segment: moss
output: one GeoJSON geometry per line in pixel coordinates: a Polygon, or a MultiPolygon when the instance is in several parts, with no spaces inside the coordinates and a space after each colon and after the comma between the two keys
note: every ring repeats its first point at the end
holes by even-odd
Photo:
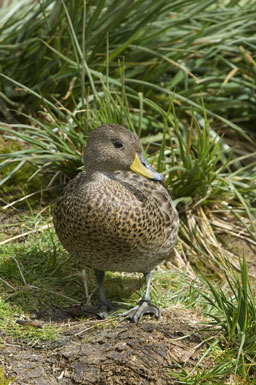
{"type": "Polygon", "coordinates": [[[2,368],[0,368],[0,385],[9,385],[10,383],[10,382],[6,377],[4,373],[2,368]]]}

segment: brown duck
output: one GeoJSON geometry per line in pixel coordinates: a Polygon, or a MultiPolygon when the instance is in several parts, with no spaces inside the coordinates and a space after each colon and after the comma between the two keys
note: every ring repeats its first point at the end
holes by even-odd
{"type": "Polygon", "coordinates": [[[62,244],[72,257],[76,258],[83,262],[85,266],[93,268],[99,288],[101,313],[111,309],[111,303],[105,295],[104,286],[104,271],[140,272],[145,275],[147,285],[145,294],[135,307],[124,314],[136,322],[144,313],[152,313],[160,318],[160,309],[150,301],[150,283],[153,269],[160,263],[169,256],[174,246],[178,232],[179,220],[177,212],[167,191],[162,184],[164,178],[152,168],[143,157],[139,139],[125,127],[118,125],[103,125],[90,133],[84,155],[84,163],[87,171],[79,173],[66,187],[61,197],[57,200],[54,212],[54,223],[57,234],[62,244]]]}

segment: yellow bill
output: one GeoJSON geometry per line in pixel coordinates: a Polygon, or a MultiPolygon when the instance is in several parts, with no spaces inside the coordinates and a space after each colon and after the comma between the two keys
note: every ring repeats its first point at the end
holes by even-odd
{"type": "Polygon", "coordinates": [[[139,174],[149,179],[157,181],[163,182],[164,180],[163,176],[160,174],[150,166],[148,162],[146,161],[142,155],[139,155],[136,153],[134,160],[130,167],[130,169],[134,172],[139,174]]]}

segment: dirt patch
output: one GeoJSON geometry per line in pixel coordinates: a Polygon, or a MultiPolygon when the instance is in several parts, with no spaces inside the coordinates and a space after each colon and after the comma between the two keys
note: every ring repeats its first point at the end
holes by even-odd
{"type": "Polygon", "coordinates": [[[146,317],[137,324],[132,323],[126,320],[110,321],[89,320],[77,322],[67,322],[62,327],[61,338],[55,342],[39,343],[33,346],[2,335],[0,363],[9,379],[13,379],[17,385],[32,384],[40,385],[59,384],[92,384],[107,385],[118,384],[127,385],[141,385],[145,384],[156,385],[168,385],[177,383],[169,373],[170,369],[177,368],[176,362],[186,369],[193,368],[200,356],[200,350],[205,347],[202,342],[205,337],[200,330],[200,320],[194,312],[176,308],[171,308],[164,311],[160,320],[146,317]]]}

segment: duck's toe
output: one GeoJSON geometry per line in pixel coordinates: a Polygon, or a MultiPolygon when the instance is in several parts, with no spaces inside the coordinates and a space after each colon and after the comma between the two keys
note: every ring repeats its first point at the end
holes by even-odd
{"type": "Polygon", "coordinates": [[[129,310],[121,314],[120,315],[120,316],[128,318],[132,321],[136,323],[144,314],[153,314],[158,320],[161,316],[161,310],[149,300],[144,299],[142,298],[137,304],[136,306],[129,310]]]}
{"type": "Polygon", "coordinates": [[[106,297],[105,296],[104,302],[102,302],[98,305],[94,306],[88,305],[83,305],[82,308],[84,314],[88,313],[89,314],[93,314],[97,316],[102,319],[106,319],[113,310],[113,305],[111,301],[106,297]]]}
{"type": "Polygon", "coordinates": [[[103,303],[102,301],[98,307],[98,310],[96,314],[102,319],[106,319],[113,310],[113,305],[111,301],[106,297],[103,303]]]}

